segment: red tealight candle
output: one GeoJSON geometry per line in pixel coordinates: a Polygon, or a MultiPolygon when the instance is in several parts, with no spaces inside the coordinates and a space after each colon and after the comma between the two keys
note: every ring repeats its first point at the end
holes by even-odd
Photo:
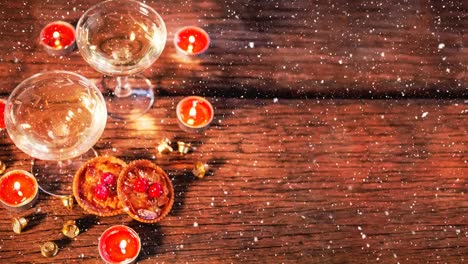
{"type": "Polygon", "coordinates": [[[42,30],[40,34],[40,42],[42,46],[46,49],[46,51],[53,55],[62,55],[67,53],[73,50],[75,46],[75,30],[73,26],[66,22],[61,21],[57,21],[49,24],[45,26],[42,30]]]}
{"type": "Polygon", "coordinates": [[[202,129],[206,127],[210,124],[213,119],[214,115],[214,111],[212,106],[210,102],[203,97],[195,96],[190,96],[182,99],[178,104],[176,108],[177,117],[179,124],[183,130],[188,131],[197,131],[202,129]]]}
{"type": "Polygon", "coordinates": [[[99,240],[99,252],[102,259],[107,263],[121,263],[121,264],[134,262],[138,256],[141,248],[141,244],[139,236],[134,230],[126,226],[122,225],[117,225],[111,227],[104,231],[99,240]]]}
{"type": "Polygon", "coordinates": [[[6,125],[5,124],[4,111],[5,113],[6,100],[2,99],[0,99],[0,131],[4,129],[5,129],[6,125]]]}
{"type": "Polygon", "coordinates": [[[12,209],[23,209],[31,206],[36,199],[38,195],[38,185],[36,180],[34,176],[30,173],[26,171],[22,170],[12,170],[3,175],[0,179],[0,200],[7,208],[12,209]]]}
{"type": "Polygon", "coordinates": [[[206,31],[201,28],[194,26],[188,26],[190,27],[185,27],[178,30],[175,35],[174,39],[174,43],[177,51],[185,55],[198,55],[206,51],[210,44],[210,40],[209,36],[206,31]]]}

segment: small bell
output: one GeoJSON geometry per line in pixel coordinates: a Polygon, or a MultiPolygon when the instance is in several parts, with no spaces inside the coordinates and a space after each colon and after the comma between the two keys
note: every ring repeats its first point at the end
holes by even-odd
{"type": "Polygon", "coordinates": [[[2,161],[0,159],[0,175],[4,173],[2,172],[5,172],[6,168],[6,164],[2,161]]]}
{"type": "Polygon", "coordinates": [[[76,225],[74,220],[68,220],[64,225],[62,229],[62,234],[70,238],[74,238],[79,235],[80,231],[78,227],[76,225]]]}
{"type": "Polygon", "coordinates": [[[69,196],[61,196],[61,200],[64,207],[70,210],[74,209],[73,208],[74,203],[74,199],[72,195],[67,195],[69,196]]]}
{"type": "Polygon", "coordinates": [[[187,143],[179,141],[177,142],[178,146],[178,152],[183,155],[187,154],[191,149],[191,144],[189,143],[187,143]]]}
{"type": "Polygon", "coordinates": [[[53,257],[57,254],[59,249],[57,244],[49,241],[49,242],[44,243],[41,247],[41,254],[45,257],[53,257]]]}
{"type": "Polygon", "coordinates": [[[171,145],[171,141],[167,138],[164,138],[157,147],[158,153],[162,154],[165,153],[172,152],[173,150],[173,148],[169,145],[171,145]]]}
{"type": "Polygon", "coordinates": [[[205,175],[208,170],[209,167],[208,164],[200,162],[196,162],[192,171],[195,177],[200,178],[204,178],[205,175]]]}
{"type": "Polygon", "coordinates": [[[22,231],[27,225],[29,221],[29,220],[23,217],[19,218],[16,218],[16,217],[12,219],[12,228],[14,233],[19,234],[22,232],[22,231]]]}

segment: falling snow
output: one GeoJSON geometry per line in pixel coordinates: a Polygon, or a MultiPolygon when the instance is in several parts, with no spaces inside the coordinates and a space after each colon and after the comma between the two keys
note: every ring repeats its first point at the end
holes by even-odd
{"type": "MultiPolygon", "coordinates": [[[[314,1],[233,1],[215,3],[211,1],[186,1],[177,9],[172,9],[170,2],[158,7],[168,19],[168,36],[185,23],[196,23],[209,29],[213,42],[206,56],[182,60],[168,47],[159,61],[145,73],[154,78],[163,95],[198,93],[213,99],[217,119],[205,133],[183,134],[175,125],[173,109],[176,103],[156,100],[150,119],[155,120],[139,134],[132,129],[132,136],[144,139],[144,146],[126,142],[111,142],[107,136],[96,146],[112,154],[127,157],[138,155],[155,160],[167,168],[178,196],[170,219],[154,227],[138,226],[137,230],[151,230],[142,236],[144,245],[142,259],[161,263],[166,253],[181,262],[200,262],[196,257],[221,255],[229,262],[247,262],[264,257],[256,253],[272,244],[271,255],[279,262],[328,263],[339,254],[362,258],[364,262],[395,263],[418,263],[422,258],[413,252],[422,251],[432,257],[426,262],[457,263],[466,261],[463,243],[468,236],[464,206],[455,203],[465,199],[466,131],[467,100],[452,99],[455,90],[466,96],[466,13],[462,1],[395,1],[330,1],[322,4],[314,1]],[[155,155],[152,132],[189,140],[197,145],[189,155],[155,155]],[[184,173],[191,170],[192,159],[207,160],[215,166],[209,177],[202,180],[186,179],[184,173]],[[204,250],[197,255],[190,255],[196,248],[204,250]],[[458,252],[460,256],[448,256],[445,252],[458,252]],[[194,17],[180,17],[193,11],[194,17]],[[249,130],[248,124],[255,124],[255,131],[249,130]],[[360,104],[351,103],[357,96],[360,104]]],[[[86,7],[77,1],[72,8],[47,11],[39,3],[21,1],[12,5],[21,10],[10,19],[3,9],[0,33],[3,39],[15,38],[0,59],[4,66],[5,78],[11,85],[20,81],[10,76],[25,76],[28,70],[53,68],[52,62],[65,67],[84,64],[77,52],[69,56],[46,57],[33,41],[17,37],[39,31],[36,25],[10,27],[16,19],[38,17],[46,21],[54,19],[75,20],[86,7]],[[26,66],[37,58],[36,51],[46,61],[26,66]]],[[[108,224],[107,219],[100,219],[72,244],[108,224]]],[[[62,217],[52,214],[35,222],[52,221],[61,226],[62,217]]],[[[12,241],[20,236],[6,235],[0,240],[0,250],[12,241]]],[[[73,255],[85,262],[91,256],[76,251],[73,255]]],[[[108,121],[111,128],[120,127],[120,122],[108,121]]],[[[83,73],[98,76],[90,69],[82,69],[83,73]]],[[[138,121],[131,120],[125,126],[138,125],[138,121]]],[[[4,157],[11,163],[18,156],[4,157]]],[[[42,216],[41,207],[36,207],[35,212],[42,216]]]]}

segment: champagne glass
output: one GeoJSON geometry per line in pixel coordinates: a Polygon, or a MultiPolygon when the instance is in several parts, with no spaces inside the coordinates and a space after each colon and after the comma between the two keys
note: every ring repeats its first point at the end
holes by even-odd
{"type": "Polygon", "coordinates": [[[158,59],[164,48],[166,41],[167,33],[164,21],[156,11],[146,4],[131,0],[107,0],[91,7],[82,15],[77,24],[77,45],[83,58],[96,70],[104,75],[98,85],[108,102],[107,108],[110,116],[116,119],[127,120],[139,117],[150,109],[154,101],[154,93],[150,80],[141,75],[135,75],[150,67],[158,59]]]}
{"type": "MultiPolygon", "coordinates": [[[[4,119],[4,109],[6,104],[6,100],[1,98],[0,99],[0,138],[2,138],[4,133],[3,131],[4,131],[6,127],[4,119]]],[[[0,175],[2,175],[6,168],[6,164],[1,160],[0,161],[0,175]]]]}
{"type": "Polygon", "coordinates": [[[4,119],[4,111],[6,103],[6,100],[1,98],[0,99],[0,135],[2,132],[6,127],[4,119]]]}
{"type": "Polygon", "coordinates": [[[34,158],[32,164],[32,172],[36,177],[40,188],[48,194],[60,196],[70,194],[71,190],[73,175],[82,162],[98,154],[91,148],[101,136],[106,125],[107,115],[106,104],[102,94],[94,83],[82,76],[68,71],[51,71],[34,75],[20,83],[13,91],[8,98],[5,109],[5,123],[8,134],[16,146],[24,152],[34,158]]]}

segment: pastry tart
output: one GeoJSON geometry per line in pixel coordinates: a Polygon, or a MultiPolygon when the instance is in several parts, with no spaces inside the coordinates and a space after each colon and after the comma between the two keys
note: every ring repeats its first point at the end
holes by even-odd
{"type": "Polygon", "coordinates": [[[112,156],[99,156],[89,160],[80,167],[74,176],[73,185],[73,194],[78,204],[88,213],[100,216],[111,216],[119,214],[122,212],[122,205],[117,194],[117,182],[119,174],[125,169],[127,165],[124,161],[112,156]]]}
{"type": "Polygon", "coordinates": [[[174,192],[172,183],[169,177],[160,167],[148,160],[137,160],[132,162],[120,173],[117,184],[117,192],[123,206],[123,210],[134,219],[140,222],[147,223],[157,223],[167,216],[171,209],[174,202],[174,192]]]}

